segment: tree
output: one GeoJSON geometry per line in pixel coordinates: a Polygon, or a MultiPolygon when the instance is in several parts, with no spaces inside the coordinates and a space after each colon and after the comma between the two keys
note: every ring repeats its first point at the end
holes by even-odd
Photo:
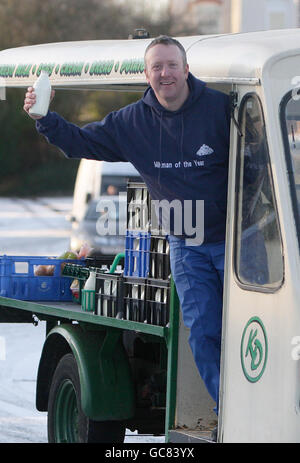
{"type": "MultiPolygon", "coordinates": [[[[0,49],[53,42],[84,40],[117,39],[126,39],[135,27],[142,26],[147,28],[152,36],[168,32],[168,18],[162,18],[154,23],[144,18],[137,18],[131,10],[128,2],[122,6],[110,0],[52,0],[42,2],[38,0],[0,0],[0,49]]],[[[25,90],[9,90],[7,92],[7,102],[0,102],[0,123],[1,129],[0,148],[2,179],[0,183],[0,194],[47,194],[71,192],[78,162],[67,160],[57,149],[46,143],[44,139],[35,132],[33,121],[27,117],[22,109],[25,90]]],[[[56,91],[55,109],[66,118],[82,125],[86,122],[103,118],[106,113],[136,100],[141,95],[133,94],[118,94],[99,92],[84,92],[56,91]]]]}

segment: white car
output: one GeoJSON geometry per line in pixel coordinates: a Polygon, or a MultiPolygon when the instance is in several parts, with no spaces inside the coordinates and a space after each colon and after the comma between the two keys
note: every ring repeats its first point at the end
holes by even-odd
{"type": "Polygon", "coordinates": [[[70,246],[72,251],[78,252],[83,244],[88,244],[97,256],[108,255],[115,255],[120,252],[124,252],[125,246],[125,240],[127,217],[127,199],[126,195],[108,196],[102,196],[90,201],[83,219],[76,226],[72,228],[70,246]]]}

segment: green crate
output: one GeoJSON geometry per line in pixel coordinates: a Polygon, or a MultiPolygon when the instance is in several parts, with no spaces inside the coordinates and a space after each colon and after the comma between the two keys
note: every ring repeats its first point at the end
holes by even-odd
{"type": "Polygon", "coordinates": [[[89,269],[80,264],[66,263],[62,271],[62,275],[65,276],[78,279],[86,279],[89,275],[89,269]]]}
{"type": "Polygon", "coordinates": [[[76,303],[81,304],[82,302],[82,292],[84,285],[86,281],[89,276],[90,269],[83,266],[83,265],[72,263],[67,263],[64,267],[62,271],[62,276],[73,278],[73,285],[75,280],[78,281],[78,292],[76,292],[72,291],[72,301],[76,303]],[[75,295],[77,294],[78,296],[75,295]]]}

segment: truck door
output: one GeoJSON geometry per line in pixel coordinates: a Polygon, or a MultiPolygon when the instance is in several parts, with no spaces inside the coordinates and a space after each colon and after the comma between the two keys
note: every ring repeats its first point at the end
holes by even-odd
{"type": "Polygon", "coordinates": [[[272,168],[273,164],[270,160],[263,109],[259,96],[250,89],[241,99],[239,109],[239,124],[242,134],[241,138],[236,131],[235,150],[231,159],[229,187],[229,206],[227,238],[224,307],[220,419],[219,432],[219,440],[226,442],[268,442],[280,439],[281,430],[278,424],[280,413],[282,390],[282,383],[279,379],[283,373],[280,361],[280,321],[279,314],[283,306],[284,267],[281,234],[279,223],[272,168]]]}

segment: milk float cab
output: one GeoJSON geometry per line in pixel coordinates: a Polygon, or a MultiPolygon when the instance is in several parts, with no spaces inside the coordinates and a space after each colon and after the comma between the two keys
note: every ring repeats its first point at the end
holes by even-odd
{"type": "MultiPolygon", "coordinates": [[[[183,37],[178,38],[185,48],[191,72],[212,87],[230,95],[232,118],[231,129],[223,318],[220,397],[220,410],[218,418],[218,442],[300,442],[300,254],[300,195],[300,30],[292,29],[237,34],[183,37]]],[[[170,323],[163,328],[146,324],[76,312],[71,310],[1,297],[0,320],[10,322],[13,313],[21,321],[29,311],[48,321],[49,325],[38,376],[37,405],[39,410],[49,410],[48,394],[56,365],[63,356],[74,354],[79,372],[82,410],[86,418],[104,423],[116,439],[120,438],[122,426],[154,433],[161,431],[162,421],[167,442],[202,442],[210,440],[210,427],[216,419],[212,411],[214,405],[209,397],[197,372],[187,343],[188,331],[183,325],[173,286],[170,301],[170,323]],[[158,350],[164,360],[160,371],[166,371],[165,401],[153,405],[147,417],[147,426],[138,419],[135,385],[129,373],[131,361],[141,343],[145,352],[158,350]],[[113,387],[104,404],[100,399],[103,370],[113,387]],[[105,369],[91,373],[92,359],[101,354],[105,360],[105,369]],[[120,385],[113,383],[116,366],[112,358],[117,359],[124,376],[120,385]],[[95,338],[102,344],[101,353],[95,351],[95,338]],[[126,346],[127,338],[131,338],[131,349],[124,350],[120,343],[126,346]],[[98,325],[90,336],[87,326],[98,325]],[[114,401],[113,397],[122,397],[122,406],[114,401]],[[63,322],[68,319],[78,321],[76,325],[63,322]],[[84,324],[86,330],[80,331],[80,323],[84,324]],[[106,424],[117,424],[116,430],[106,424]]],[[[42,70],[47,70],[53,89],[143,91],[146,87],[143,59],[144,52],[151,39],[55,43],[0,51],[0,78],[7,89],[32,85],[42,70]]]]}

